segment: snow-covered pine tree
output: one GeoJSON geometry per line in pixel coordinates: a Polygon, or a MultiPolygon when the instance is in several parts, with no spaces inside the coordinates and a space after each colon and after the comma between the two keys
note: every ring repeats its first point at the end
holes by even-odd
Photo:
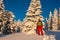
{"type": "Polygon", "coordinates": [[[46,18],[45,26],[45,30],[49,29],[48,28],[48,19],[46,18]]]}
{"type": "Polygon", "coordinates": [[[4,13],[4,7],[3,0],[0,0],[0,30],[1,32],[1,28],[3,25],[2,26],[3,22],[2,24],[3,21],[1,17],[2,17],[2,13],[4,13]]]}
{"type": "Polygon", "coordinates": [[[58,17],[59,15],[58,20],[58,28],[60,31],[60,7],[59,9],[59,13],[58,17]]]}
{"type": "Polygon", "coordinates": [[[52,26],[53,30],[57,30],[58,28],[58,11],[55,7],[53,19],[53,23],[52,26]]]}
{"type": "Polygon", "coordinates": [[[22,21],[19,19],[18,18],[17,25],[18,31],[20,28],[20,33],[22,31],[23,25],[22,21]]]}
{"type": "Polygon", "coordinates": [[[3,0],[0,0],[0,14],[4,12],[4,7],[3,0]]]}
{"type": "Polygon", "coordinates": [[[14,22],[14,17],[15,17],[13,13],[9,11],[4,10],[6,11],[3,13],[1,19],[2,17],[3,22],[3,26],[1,30],[2,33],[4,34],[11,33],[11,26],[14,22]]]}
{"type": "Polygon", "coordinates": [[[3,0],[0,0],[0,30],[3,34],[8,33],[12,32],[11,31],[11,25],[12,25],[14,21],[14,17],[15,17],[13,13],[4,9],[4,5],[3,0]]]}
{"type": "Polygon", "coordinates": [[[48,21],[48,30],[52,30],[52,22],[53,18],[51,10],[50,13],[48,21]]]}
{"type": "Polygon", "coordinates": [[[42,19],[43,21],[43,16],[40,15],[42,11],[41,12],[41,7],[40,0],[31,0],[31,2],[26,14],[26,16],[24,20],[24,24],[23,22],[24,26],[22,31],[26,33],[27,31],[28,33],[28,34],[33,32],[34,33],[35,28],[36,30],[36,24],[38,20],[38,19],[42,19]]]}

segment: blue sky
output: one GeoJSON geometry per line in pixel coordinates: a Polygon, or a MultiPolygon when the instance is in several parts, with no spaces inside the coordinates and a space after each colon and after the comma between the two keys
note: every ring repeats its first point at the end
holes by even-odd
{"type": "MultiPolygon", "coordinates": [[[[13,12],[16,17],[15,18],[16,20],[20,19],[21,21],[25,18],[26,14],[26,11],[28,8],[31,0],[4,0],[5,9],[13,12]]],[[[49,16],[49,11],[52,11],[53,12],[56,7],[57,10],[60,6],[60,0],[40,0],[42,8],[40,9],[43,11],[42,14],[44,17],[44,19],[49,16]]]]}

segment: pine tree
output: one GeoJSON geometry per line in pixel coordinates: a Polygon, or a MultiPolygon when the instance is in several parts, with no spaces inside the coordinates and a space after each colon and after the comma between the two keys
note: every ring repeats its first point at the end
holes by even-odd
{"type": "Polygon", "coordinates": [[[4,9],[4,5],[3,0],[0,0],[0,30],[3,34],[10,33],[11,33],[11,26],[14,22],[14,17],[15,17],[13,13],[4,9]]]}
{"type": "Polygon", "coordinates": [[[33,30],[33,32],[35,28],[36,30],[36,24],[38,20],[39,19],[43,19],[43,16],[40,15],[42,11],[41,12],[41,7],[40,0],[31,0],[31,2],[26,14],[26,16],[24,20],[24,21],[23,25],[24,23],[23,33],[24,31],[29,33],[29,31],[33,30]]]}
{"type": "Polygon", "coordinates": [[[50,13],[48,21],[48,30],[52,30],[52,22],[53,18],[51,10],[50,13]]]}
{"type": "Polygon", "coordinates": [[[23,25],[21,20],[19,18],[17,22],[17,27],[20,32],[22,31],[23,25]]]}
{"type": "Polygon", "coordinates": [[[4,7],[3,0],[0,0],[0,14],[4,12],[4,7]]]}
{"type": "Polygon", "coordinates": [[[3,22],[2,24],[3,21],[1,17],[2,17],[2,13],[4,13],[4,7],[3,0],[0,0],[0,30],[1,32],[1,28],[3,25],[2,26],[3,22]]]}
{"type": "Polygon", "coordinates": [[[59,13],[58,17],[59,15],[58,20],[58,28],[60,31],[60,7],[59,9],[59,13]]]}
{"type": "Polygon", "coordinates": [[[46,18],[45,26],[45,30],[49,29],[48,28],[48,19],[46,18]]]}
{"type": "Polygon", "coordinates": [[[6,12],[2,13],[3,25],[1,31],[3,34],[7,34],[11,33],[11,26],[14,22],[14,17],[13,13],[9,11],[4,11],[6,12]]]}
{"type": "Polygon", "coordinates": [[[57,30],[58,28],[58,10],[56,8],[54,11],[53,22],[52,26],[53,30],[57,30]]]}
{"type": "Polygon", "coordinates": [[[21,20],[19,19],[18,18],[17,24],[18,26],[22,26],[23,25],[21,20]]]}

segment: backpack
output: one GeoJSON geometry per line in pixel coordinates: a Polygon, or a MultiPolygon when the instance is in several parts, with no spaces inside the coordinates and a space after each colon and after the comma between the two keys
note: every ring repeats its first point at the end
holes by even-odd
{"type": "Polygon", "coordinates": [[[43,23],[39,21],[37,24],[37,27],[38,25],[43,26],[43,23]]]}

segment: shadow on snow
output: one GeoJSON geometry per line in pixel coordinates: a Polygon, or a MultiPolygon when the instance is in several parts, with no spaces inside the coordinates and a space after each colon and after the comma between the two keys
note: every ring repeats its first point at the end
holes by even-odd
{"type": "Polygon", "coordinates": [[[48,36],[51,35],[55,35],[56,40],[60,40],[60,31],[55,31],[47,30],[45,31],[48,36]]]}

